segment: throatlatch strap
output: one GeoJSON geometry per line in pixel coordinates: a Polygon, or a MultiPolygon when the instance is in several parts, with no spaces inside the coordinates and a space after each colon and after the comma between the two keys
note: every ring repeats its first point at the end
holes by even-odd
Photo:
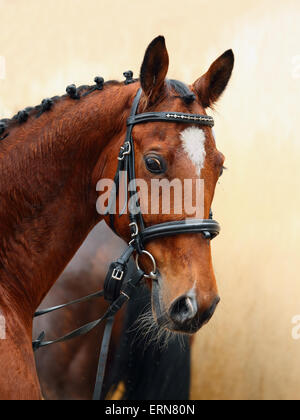
{"type": "MultiPolygon", "coordinates": [[[[114,233],[118,235],[115,229],[114,224],[114,215],[112,211],[111,213],[112,206],[116,205],[115,200],[118,193],[119,179],[119,173],[125,166],[130,174],[130,166],[132,170],[132,158],[134,156],[134,151],[133,147],[134,147],[132,139],[132,133],[133,125],[127,127],[126,135],[124,145],[123,143],[123,148],[126,148],[126,144],[130,144],[131,150],[130,154],[124,155],[124,159],[119,161],[117,170],[116,175],[114,181],[115,185],[115,189],[113,190],[109,199],[109,203],[106,215],[109,214],[110,222],[110,227],[114,232],[114,233]],[[129,160],[130,155],[131,159],[129,160]]],[[[142,93],[142,89],[139,89],[134,99],[129,118],[135,116],[138,108],[139,103],[142,93]]],[[[120,159],[122,156],[122,149],[121,149],[119,157],[120,159]]],[[[131,179],[127,180],[130,182],[131,179]]],[[[123,214],[124,211],[120,212],[123,214]]]]}

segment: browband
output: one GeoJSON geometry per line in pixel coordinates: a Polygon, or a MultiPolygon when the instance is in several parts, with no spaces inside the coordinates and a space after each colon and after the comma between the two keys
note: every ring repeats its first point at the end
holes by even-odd
{"type": "Polygon", "coordinates": [[[127,126],[132,126],[136,124],[147,122],[154,122],[158,121],[184,123],[190,123],[188,124],[194,123],[212,127],[214,126],[214,121],[211,116],[196,114],[191,114],[175,112],[149,112],[135,115],[131,115],[127,120],[127,126]]]}

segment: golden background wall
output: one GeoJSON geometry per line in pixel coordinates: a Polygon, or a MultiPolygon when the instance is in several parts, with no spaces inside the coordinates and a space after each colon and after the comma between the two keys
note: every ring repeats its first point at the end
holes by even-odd
{"type": "Polygon", "coordinates": [[[214,264],[222,301],[214,318],[197,336],[193,352],[193,376],[192,399],[216,398],[283,399],[300,397],[300,342],[292,339],[292,317],[300,313],[299,243],[300,219],[299,175],[300,145],[298,126],[300,115],[300,5],[298,0],[249,0],[245,1],[169,0],[113,0],[1,0],[0,5],[0,115],[6,117],[27,106],[38,104],[42,98],[64,93],[67,83],[90,84],[96,74],[108,79],[122,79],[122,72],[131,68],[137,76],[146,45],[158,34],[165,35],[170,57],[169,76],[190,83],[200,76],[215,58],[229,48],[234,50],[236,61],[233,77],[214,114],[218,147],[226,156],[227,170],[219,183],[214,204],[215,216],[222,226],[222,234],[213,244],[214,264]]]}

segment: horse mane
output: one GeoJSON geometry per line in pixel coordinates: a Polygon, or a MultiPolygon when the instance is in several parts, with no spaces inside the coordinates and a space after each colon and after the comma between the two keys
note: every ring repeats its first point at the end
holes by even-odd
{"type": "Polygon", "coordinates": [[[196,98],[194,93],[189,89],[187,85],[182,82],[178,81],[179,80],[169,79],[171,80],[167,80],[167,86],[175,91],[184,102],[188,105],[192,103],[196,98]]]}
{"type": "MultiPolygon", "coordinates": [[[[94,80],[97,85],[83,85],[77,88],[74,84],[70,85],[66,88],[67,94],[44,99],[39,105],[32,107],[27,107],[19,112],[10,119],[6,118],[0,120],[0,141],[9,136],[9,129],[14,127],[16,125],[20,125],[26,122],[30,117],[34,117],[38,118],[46,112],[52,109],[57,102],[69,97],[75,100],[79,100],[84,97],[97,90],[100,91],[106,86],[126,84],[138,82],[139,79],[128,78],[128,72],[126,72],[127,76],[125,82],[121,82],[114,80],[104,81],[103,77],[96,77],[94,80]]],[[[166,81],[169,89],[173,89],[186,104],[192,103],[195,99],[195,94],[191,92],[187,85],[177,80],[172,79],[166,81]]]]}
{"type": "Polygon", "coordinates": [[[104,82],[103,78],[97,77],[95,79],[96,85],[83,85],[77,88],[74,84],[70,85],[66,88],[67,94],[62,95],[44,99],[39,105],[32,107],[27,107],[19,112],[11,118],[0,119],[0,141],[4,139],[9,136],[9,129],[14,127],[16,125],[20,125],[28,121],[29,117],[34,117],[38,118],[46,112],[52,109],[54,105],[58,102],[70,97],[75,100],[78,100],[97,90],[101,92],[105,86],[116,85],[123,83],[115,80],[111,80],[104,82]]]}

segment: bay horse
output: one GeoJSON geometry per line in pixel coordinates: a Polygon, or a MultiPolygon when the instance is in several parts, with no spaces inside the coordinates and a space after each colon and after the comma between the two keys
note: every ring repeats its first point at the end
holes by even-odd
{"type": "MultiPolygon", "coordinates": [[[[152,41],[146,51],[141,69],[140,79],[132,83],[106,82],[97,77],[95,86],[76,88],[73,84],[67,88],[67,95],[44,100],[40,106],[21,111],[11,120],[2,120],[0,124],[0,181],[1,201],[0,205],[1,235],[0,258],[0,308],[6,323],[6,339],[0,341],[0,398],[5,399],[42,399],[41,392],[36,372],[32,347],[32,320],[36,309],[92,228],[103,219],[109,224],[109,217],[98,213],[95,204],[100,195],[96,187],[100,178],[113,179],[117,166],[117,158],[125,135],[127,118],[137,91],[143,89],[138,112],[163,111],[205,113],[205,109],[215,103],[224,90],[231,76],[234,60],[233,52],[229,49],[213,63],[207,72],[188,87],[181,83],[171,83],[166,78],[169,61],[164,38],[160,36],[152,41]]],[[[188,234],[151,242],[147,247],[156,260],[162,282],[159,293],[159,309],[165,318],[164,327],[184,333],[194,333],[210,319],[219,300],[212,264],[210,244],[202,236],[188,234]]],[[[180,123],[153,123],[137,125],[133,131],[135,139],[136,177],[149,183],[154,176],[171,178],[204,180],[204,217],[208,219],[216,184],[222,170],[225,157],[217,149],[210,127],[197,128],[191,123],[188,129],[180,123]],[[154,162],[146,164],[150,153],[154,162]]],[[[115,231],[126,241],[130,240],[128,214],[116,218],[115,231]]],[[[145,214],[145,222],[150,225],[168,221],[168,215],[145,214]]],[[[149,270],[149,261],[141,259],[140,264],[149,270]]],[[[156,304],[153,310],[155,318],[158,308],[156,304]]],[[[184,214],[177,219],[186,218],[184,214]]]]}

